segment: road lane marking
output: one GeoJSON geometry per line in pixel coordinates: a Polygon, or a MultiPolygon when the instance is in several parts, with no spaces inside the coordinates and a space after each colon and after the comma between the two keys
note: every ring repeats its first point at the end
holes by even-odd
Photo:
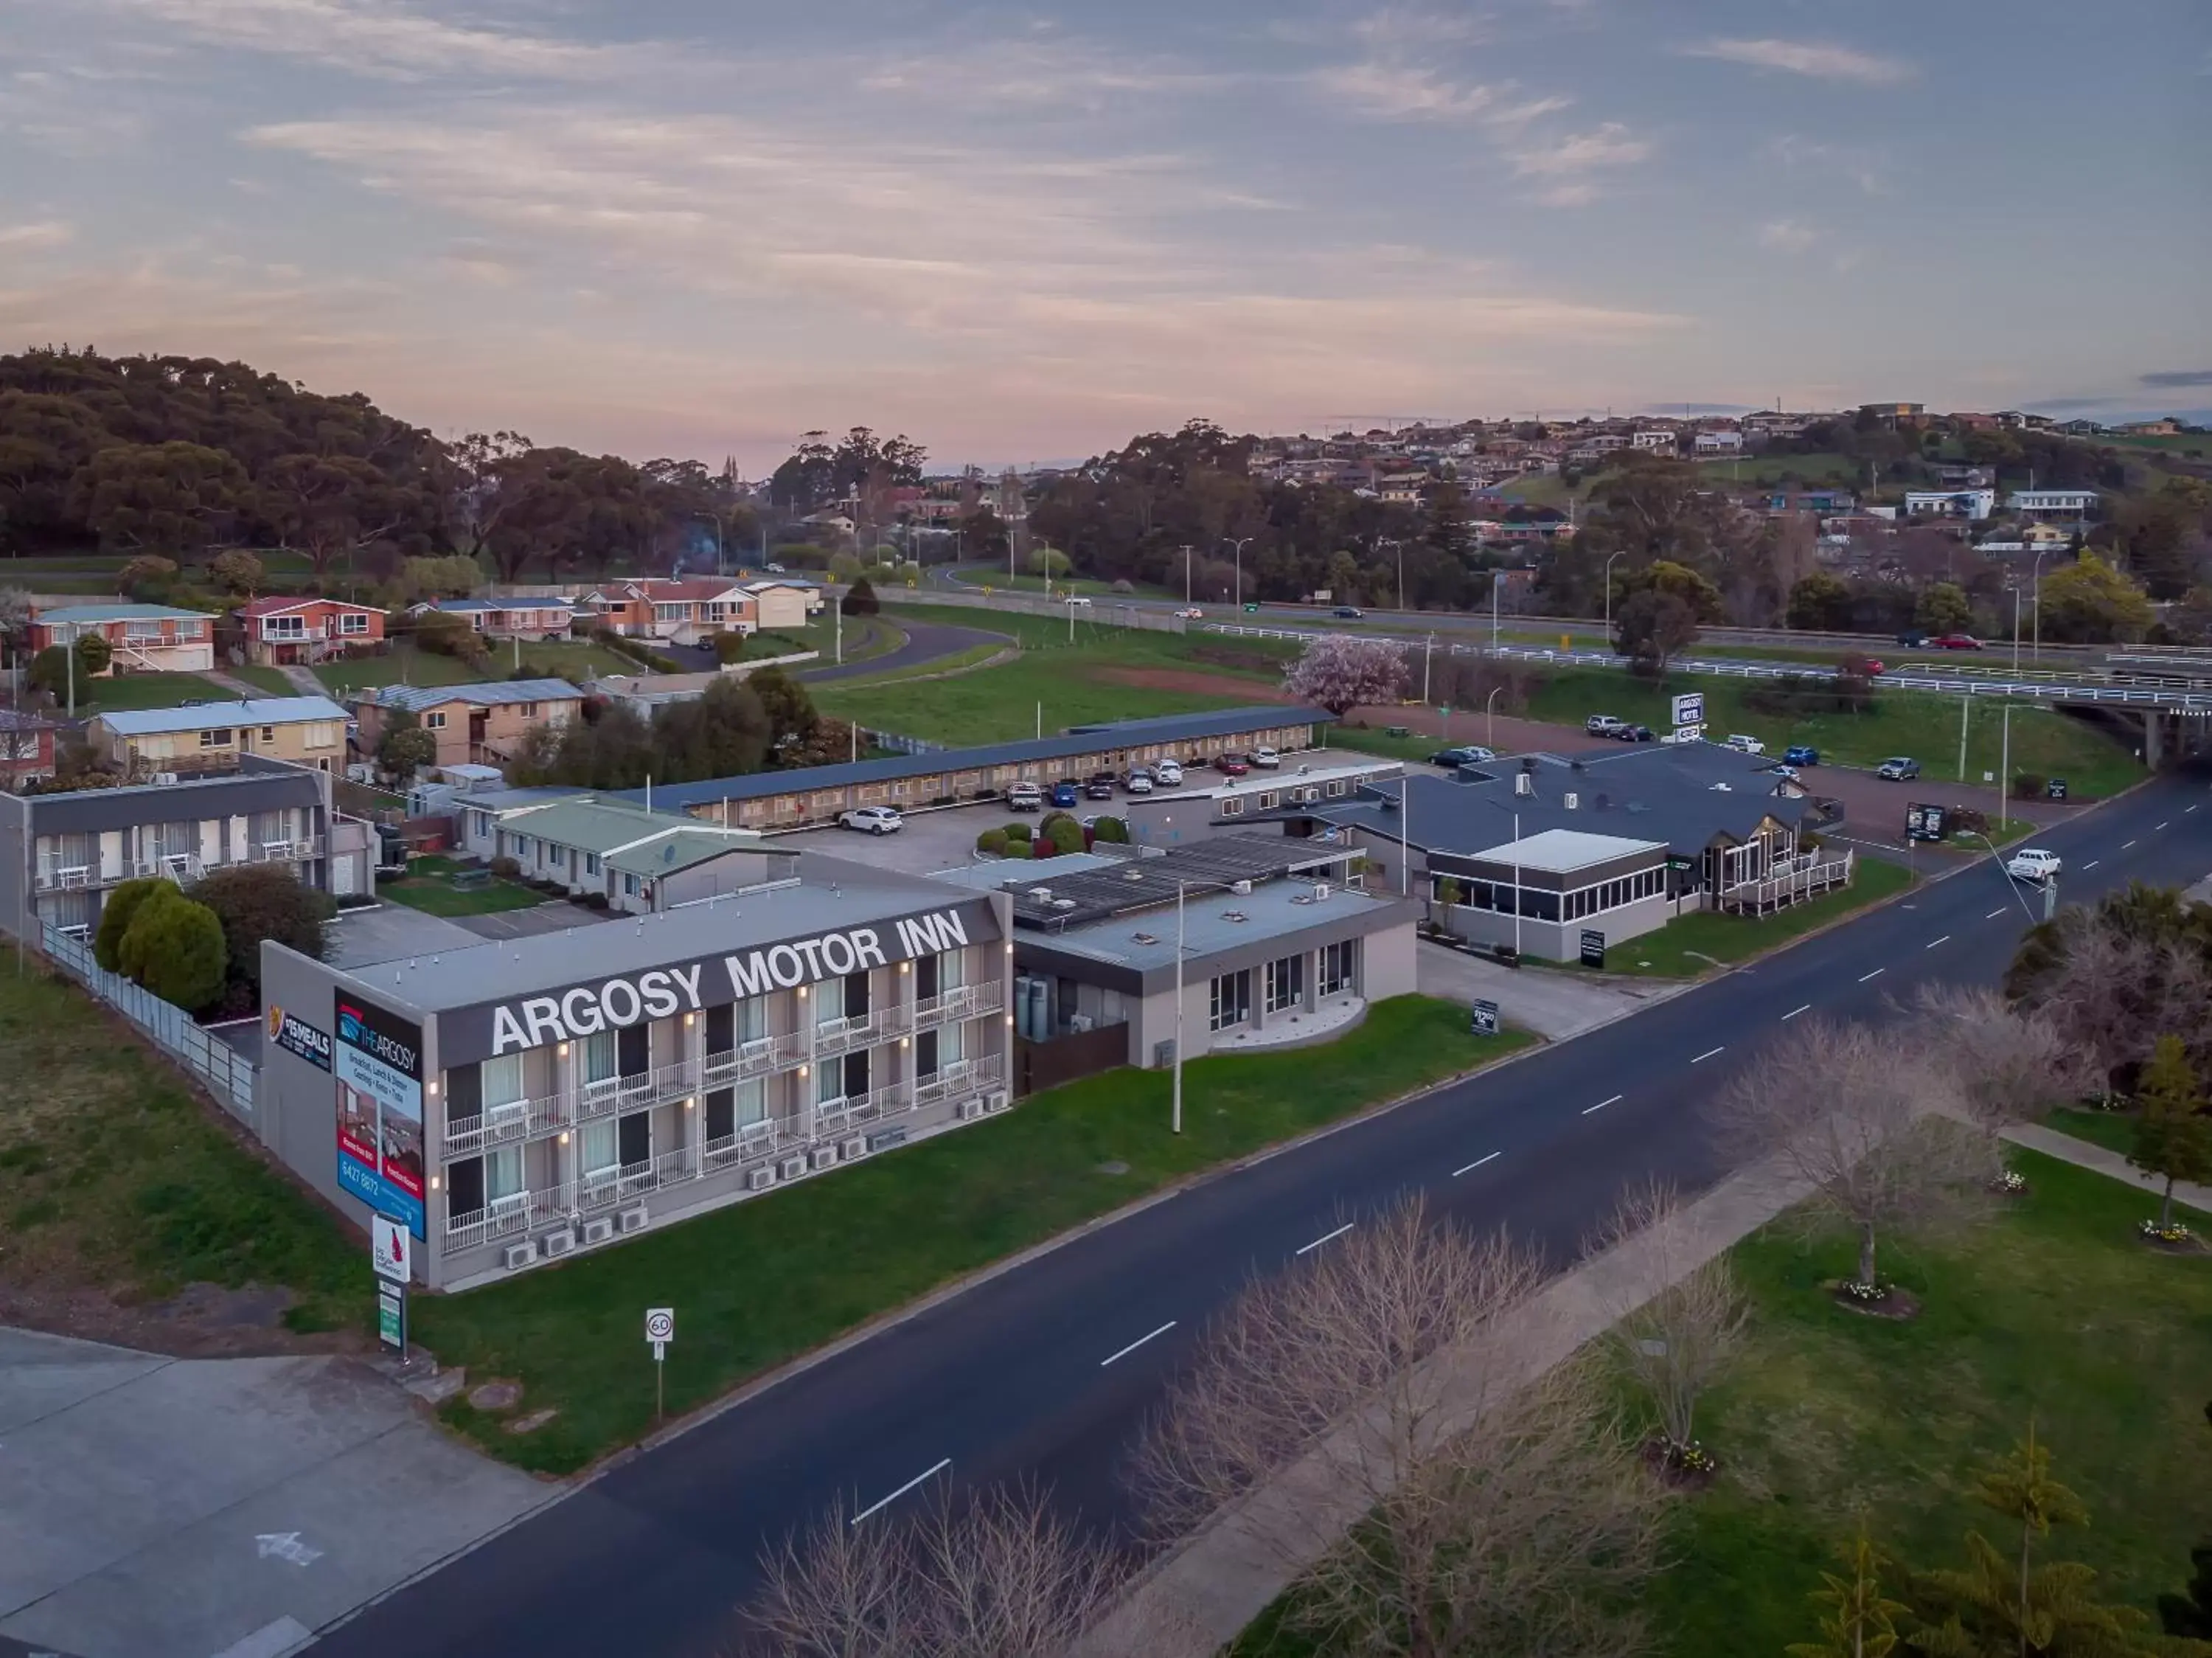
{"type": "Polygon", "coordinates": [[[1804,1004],[1783,1015],[1783,1022],[1786,1022],[1807,1011],[1810,1010],[1812,1004],[1804,1004]]]}
{"type": "Polygon", "coordinates": [[[1618,1094],[1584,1110],[1580,1114],[1587,1115],[1594,1113],[1620,1101],[1625,1096],[1618,1094]]]}
{"type": "Polygon", "coordinates": [[[2185,808],[2185,814],[2193,814],[2198,808],[2198,804],[2193,803],[2185,808]]]}
{"type": "Polygon", "coordinates": [[[2096,868],[2099,864],[2100,860],[2090,860],[2082,866],[2085,871],[2096,868]]]}
{"type": "Polygon", "coordinates": [[[2124,850],[2132,849],[2137,844],[2137,841],[2133,838],[2124,843],[2121,850],[2124,850]]]}
{"type": "Polygon", "coordinates": [[[862,1521],[883,1509],[951,1466],[951,1460],[948,1456],[854,1516],[850,1524],[856,1527],[862,1521]]]}
{"type": "Polygon", "coordinates": [[[1354,1222],[1348,1222],[1338,1228],[1312,1241],[1296,1251],[1296,1255],[1302,1256],[1339,1237],[1353,1229],[1354,1222]]]}
{"type": "Polygon", "coordinates": [[[1708,1051],[1694,1058],[1691,1063],[1696,1064],[1724,1051],[1724,1045],[1708,1051]]]}
{"type": "Polygon", "coordinates": [[[1944,935],[1923,948],[1930,951],[1942,943],[1948,942],[1951,935],[1944,935]]]}
{"type": "Polygon", "coordinates": [[[2169,826],[2170,820],[2162,821],[2154,826],[2154,832],[2161,831],[2169,826]]]}
{"type": "Polygon", "coordinates": [[[1885,972],[1887,968],[1878,967],[1868,974],[1862,976],[1857,982],[1863,984],[1885,972]]]}
{"type": "Polygon", "coordinates": [[[1452,1178],[1457,1178],[1466,1173],[1487,1164],[1502,1155],[1499,1151],[1493,1151],[1452,1172],[1452,1178]]]}
{"type": "Polygon", "coordinates": [[[1172,1320],[1103,1360],[1100,1368],[1106,1367],[1176,1327],[1177,1321],[1172,1320]]]}
{"type": "Polygon", "coordinates": [[[1999,908],[1990,912],[1984,917],[1985,919],[1999,917],[2008,913],[2008,906],[2000,906],[1999,908]]]}

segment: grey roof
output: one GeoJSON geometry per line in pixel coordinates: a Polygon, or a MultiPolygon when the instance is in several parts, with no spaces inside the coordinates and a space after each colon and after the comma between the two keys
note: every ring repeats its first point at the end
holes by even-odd
{"type": "Polygon", "coordinates": [[[1342,847],[1322,850],[1286,836],[1223,835],[1183,845],[1160,856],[1123,861],[1110,868],[1094,868],[1060,874],[1053,859],[1034,866],[1034,881],[1012,889],[1017,926],[1057,930],[1132,911],[1174,904],[1180,887],[1199,891],[1217,891],[1237,881],[1267,882],[1292,872],[1340,862],[1346,854],[1342,847]]]}
{"type": "Polygon", "coordinates": [[[542,678],[436,686],[388,686],[362,693],[361,702],[418,711],[457,701],[488,707],[517,704],[581,698],[584,693],[564,679],[542,678]]]}
{"type": "Polygon", "coordinates": [[[1665,851],[1664,843],[1577,829],[1551,828],[1486,849],[1479,856],[1486,862],[1510,863],[1527,870],[1564,874],[1573,873],[1640,853],[1665,851]]]}
{"type": "Polygon", "coordinates": [[[39,611],[34,619],[40,624],[86,625],[116,620],[192,620],[209,621],[216,619],[210,613],[155,604],[126,602],[83,604],[39,611]]]}
{"type": "Polygon", "coordinates": [[[1072,875],[1081,871],[1118,867],[1127,859],[1091,852],[1060,855],[1042,862],[1026,858],[986,858],[963,865],[930,873],[929,879],[984,893],[1050,883],[1042,879],[1048,875],[1072,875]]]}
{"type": "Polygon", "coordinates": [[[1042,762],[1097,753],[1105,736],[1129,744],[1197,740],[1291,724],[1327,725],[1336,717],[1322,710],[1291,704],[1266,704],[1080,727],[1063,735],[813,767],[794,771],[771,771],[653,788],[654,800],[678,808],[777,795],[803,789],[828,789],[1034,761],[1042,762]]]}
{"type": "Polygon", "coordinates": [[[343,722],[346,711],[326,696],[300,696],[202,704],[187,707],[104,712],[94,716],[99,723],[119,735],[161,735],[222,728],[323,721],[343,722]]]}
{"type": "MultiPolygon", "coordinates": [[[[1415,917],[1418,908],[1389,895],[1373,895],[1332,885],[1326,898],[1317,897],[1318,883],[1277,879],[1242,895],[1217,889],[1185,896],[1182,920],[1182,946],[1186,974],[1204,976],[1212,958],[1323,926],[1351,922],[1361,933],[1415,917]]],[[[1041,939],[1016,941],[1046,945],[1053,954],[1074,955],[1147,974],[1172,969],[1176,956],[1177,932],[1171,888],[1166,911],[1100,917],[1041,939]]]]}
{"type": "Polygon", "coordinates": [[[275,765],[212,776],[182,777],[175,783],[133,785],[20,796],[30,812],[33,834],[87,833],[154,823],[203,820],[322,803],[323,775],[301,767],[275,765]]]}
{"type": "Polygon", "coordinates": [[[619,872],[659,876],[682,871],[733,853],[748,854],[771,864],[784,863],[797,855],[788,851],[777,852],[763,844],[757,836],[745,838],[720,832],[688,819],[696,826],[663,836],[608,856],[607,865],[619,872]]]}
{"type": "Polygon", "coordinates": [[[759,844],[757,831],[714,828],[688,816],[646,808],[624,798],[572,792],[507,808],[499,826],[507,832],[544,839],[550,844],[592,853],[607,853],[630,844],[677,831],[694,831],[720,838],[724,847],[759,844]]]}
{"type": "Polygon", "coordinates": [[[492,613],[510,610],[539,610],[571,607],[574,602],[570,598],[556,595],[508,598],[484,597],[440,599],[423,607],[450,613],[492,613]]]}

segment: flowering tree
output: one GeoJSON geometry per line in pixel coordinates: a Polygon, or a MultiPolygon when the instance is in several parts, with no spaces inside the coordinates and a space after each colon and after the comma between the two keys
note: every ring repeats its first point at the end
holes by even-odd
{"type": "Polygon", "coordinates": [[[1390,641],[1331,634],[1313,639],[1285,676],[1284,688],[1297,698],[1340,716],[1355,706],[1397,703],[1403,699],[1410,675],[1403,648],[1390,641]]]}

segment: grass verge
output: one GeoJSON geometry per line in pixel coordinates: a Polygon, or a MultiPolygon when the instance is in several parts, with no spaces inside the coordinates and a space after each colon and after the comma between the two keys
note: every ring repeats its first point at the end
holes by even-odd
{"type": "Polygon", "coordinates": [[[449,859],[420,856],[410,862],[407,876],[378,884],[377,896],[428,914],[448,917],[489,913],[532,907],[546,901],[546,895],[520,883],[495,877],[486,887],[457,889],[450,879],[460,866],[449,859]]]}
{"type": "Polygon", "coordinates": [[[301,1332],[366,1324],[372,1301],[365,1253],[319,1205],[237,1143],[165,1065],[149,1056],[75,984],[35,972],[0,975],[0,1055],[9,1075],[38,1082],[0,1091],[0,1286],[30,1297],[83,1291],[134,1306],[160,1300],[193,1283],[283,1285],[295,1294],[284,1322],[301,1332]]]}
{"type": "Polygon", "coordinates": [[[2134,1151],[2137,1120],[2133,1112],[2116,1111],[2109,1112],[2082,1108],[2063,1108],[2052,1112],[2044,1120],[2044,1125],[2081,1141],[2126,1156],[2134,1151]]]}
{"type": "Polygon", "coordinates": [[[1686,978],[1714,970],[1715,965],[1741,961],[1904,891],[1913,884],[1914,875],[1906,867],[1879,858],[1860,856],[1851,886],[1765,917],[1745,917],[1701,911],[1678,917],[1655,931],[1609,947],[1605,974],[1686,978]]]}
{"type": "MultiPolygon", "coordinates": [[[[495,647],[481,671],[453,656],[417,649],[410,640],[400,640],[385,655],[325,662],[312,671],[333,694],[392,685],[445,686],[508,678],[518,664],[517,652],[512,643],[495,647]]],[[[523,643],[520,651],[520,667],[534,675],[567,679],[574,684],[597,675],[630,674],[646,672],[637,663],[592,642],[569,641],[523,643]]]]}
{"type": "Polygon", "coordinates": [[[223,669],[228,675],[253,686],[263,694],[272,697],[291,697],[301,694],[277,667],[258,664],[245,664],[223,669]]]}
{"type": "Polygon", "coordinates": [[[870,1160],[836,1176],[731,1206],[615,1248],[457,1296],[421,1298],[413,1309],[418,1337],[446,1362],[525,1381],[525,1408],[558,1407],[550,1424],[520,1439],[461,1402],[447,1405],[447,1420],[497,1457],[544,1472],[568,1472],[652,1429],[653,1396],[635,1335],[640,1308],[666,1303],[678,1308],[684,1336],[670,1351],[665,1376],[670,1411],[678,1415],[913,1299],[1171,1184],[1534,1044],[1520,1031],[1487,1040],[1468,1035],[1462,1008],[1410,995],[1376,1004],[1361,1028],[1334,1042],[1287,1052],[1204,1058],[1186,1067],[1186,1132],[1168,1134],[1170,1076],[1164,1071],[1121,1070],[1032,1097],[1008,1114],[870,1160]]]}
{"type": "MultiPolygon", "coordinates": [[[[149,672],[117,674],[95,680],[79,679],[76,690],[76,709],[80,716],[93,713],[176,708],[188,701],[235,702],[234,693],[198,674],[178,672],[149,672]]],[[[65,707],[66,695],[58,701],[65,707]]]]}

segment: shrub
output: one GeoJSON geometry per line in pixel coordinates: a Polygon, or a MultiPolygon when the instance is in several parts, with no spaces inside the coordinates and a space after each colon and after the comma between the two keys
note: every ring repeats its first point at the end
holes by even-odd
{"type": "Polygon", "coordinates": [[[746,637],[741,631],[726,630],[716,632],[711,637],[710,643],[718,663],[726,665],[741,661],[746,653],[746,637]]]}
{"type": "Polygon", "coordinates": [[[1004,844],[1003,856],[1011,859],[1024,859],[1040,855],[1036,848],[1030,842],[1010,840],[1004,844]]]}
{"type": "Polygon", "coordinates": [[[509,856],[501,856],[491,859],[489,868],[495,879],[512,880],[518,878],[520,872],[519,862],[509,856]]]}
{"type": "Polygon", "coordinates": [[[880,610],[880,603],[873,586],[866,575],[860,575],[841,600],[841,610],[848,616],[863,616],[877,614],[880,610]]]}
{"type": "Polygon", "coordinates": [[[1063,823],[1074,824],[1076,820],[1072,815],[1062,810],[1054,810],[1046,813],[1035,827],[1035,838],[1040,840],[1048,838],[1053,832],[1055,826],[1063,823]]]}
{"type": "Polygon", "coordinates": [[[2016,774],[2013,781],[2012,798],[2018,800],[2040,799],[2045,792],[2048,780],[2043,774],[2022,771],[2016,774]]]}
{"type": "Polygon", "coordinates": [[[161,882],[161,890],[140,903],[125,933],[118,953],[125,975],[160,998],[190,1011],[205,1007],[221,997],[226,982],[227,953],[222,923],[213,910],[189,899],[171,884],[161,882]]]}
{"type": "Polygon", "coordinates": [[[1118,595],[1132,594],[1134,591],[1133,582],[1125,578],[1115,580],[1111,585],[1112,593],[1118,595]]]}
{"type": "Polygon", "coordinates": [[[979,852],[994,856],[1004,856],[1010,842],[1007,832],[1002,828],[990,828],[981,832],[976,838],[976,848],[979,852]]]}
{"type": "Polygon", "coordinates": [[[262,942],[271,939],[316,961],[325,954],[324,923],[335,911],[328,896],[301,883],[285,865],[264,863],[216,870],[194,885],[188,896],[216,913],[225,938],[229,978],[257,989],[260,981],[262,942]]]}
{"type": "Polygon", "coordinates": [[[1015,820],[1006,825],[1002,832],[1009,841],[1018,840],[1025,843],[1032,841],[1034,833],[1032,826],[1024,821],[1015,820]]]}
{"type": "Polygon", "coordinates": [[[1130,838],[1126,822],[1117,817],[1107,816],[1100,818],[1094,826],[1095,841],[1110,844],[1129,844],[1130,838]]]}
{"type": "Polygon", "coordinates": [[[120,944],[139,906],[155,892],[170,884],[160,878],[143,878],[124,881],[111,893],[103,909],[94,942],[94,956],[100,966],[111,972],[122,972],[120,944]]]}
{"type": "Polygon", "coordinates": [[[1875,703],[1873,686],[1866,678],[1844,674],[1831,680],[1801,674],[1785,674],[1771,680],[1751,682],[1745,686],[1741,698],[1744,707],[1756,712],[1783,718],[1796,718],[1821,714],[1867,712],[1875,703]]]}
{"type": "Polygon", "coordinates": [[[1079,853],[1086,849],[1085,833],[1079,823],[1072,817],[1063,816],[1050,825],[1047,837],[1057,853],[1079,853]]]}

